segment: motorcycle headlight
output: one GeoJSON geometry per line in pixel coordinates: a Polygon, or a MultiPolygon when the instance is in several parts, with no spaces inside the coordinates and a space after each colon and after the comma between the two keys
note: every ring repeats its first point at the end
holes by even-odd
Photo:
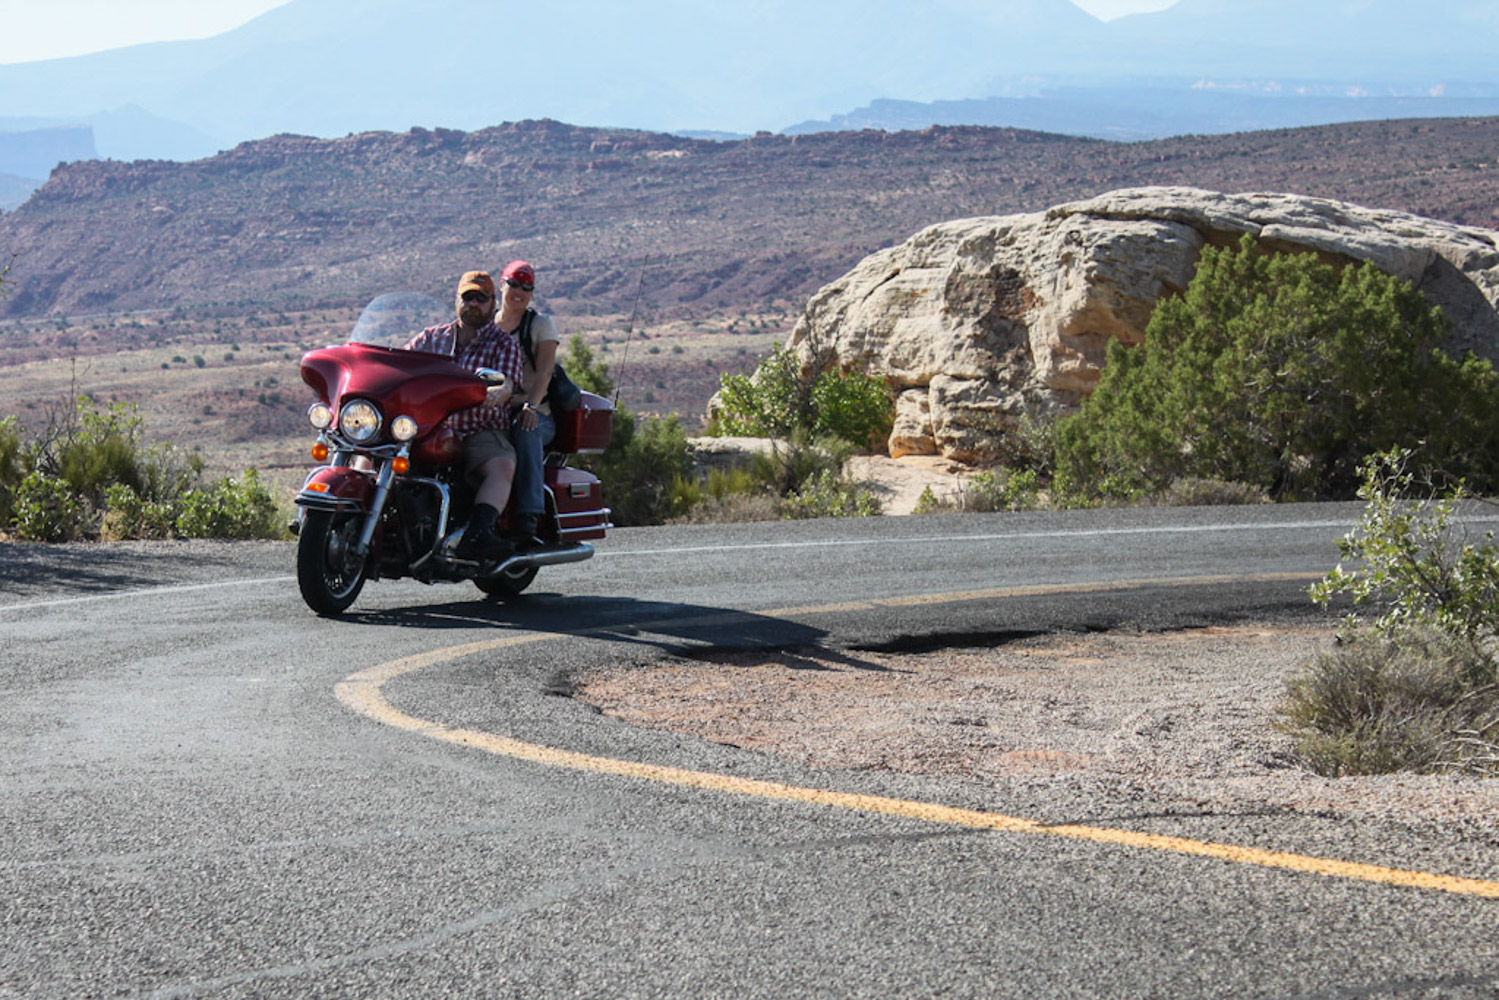
{"type": "Polygon", "coordinates": [[[324,402],[315,402],[308,408],[307,415],[310,423],[317,430],[322,431],[330,427],[333,421],[333,410],[324,402]]]}
{"type": "Polygon", "coordinates": [[[419,427],[415,419],[402,414],[393,420],[391,426],[391,434],[397,441],[404,442],[411,440],[417,435],[419,427]]]}
{"type": "Polygon", "coordinates": [[[354,400],[344,405],[340,410],[338,423],[339,429],[345,437],[356,443],[367,443],[375,439],[382,427],[382,417],[379,410],[372,404],[363,400],[354,400]]]}

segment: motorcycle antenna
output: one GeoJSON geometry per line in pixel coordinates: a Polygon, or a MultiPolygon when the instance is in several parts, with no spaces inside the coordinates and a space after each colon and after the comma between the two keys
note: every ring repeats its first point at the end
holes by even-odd
{"type": "Polygon", "coordinates": [[[628,350],[637,316],[643,285],[643,279],[648,263],[648,258],[642,258],[631,315],[627,326],[626,337],[620,367],[620,376],[616,381],[614,396],[612,402],[617,410],[623,376],[628,358],[628,350]]]}

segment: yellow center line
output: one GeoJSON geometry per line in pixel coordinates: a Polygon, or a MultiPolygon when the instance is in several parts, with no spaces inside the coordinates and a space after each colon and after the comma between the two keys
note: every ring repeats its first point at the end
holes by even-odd
{"type": "MultiPolygon", "coordinates": [[[[1390,885],[1499,899],[1499,882],[1350,862],[1115,828],[1071,824],[1053,825],[1032,819],[908,800],[840,792],[589,755],[531,743],[488,732],[456,728],[411,716],[394,707],[384,696],[383,687],[393,679],[479,653],[564,637],[562,633],[535,632],[434,650],[381,664],[351,675],[336,686],[336,696],[347,707],[378,722],[434,739],[543,765],[730,794],[819,805],[977,829],[1050,836],[1205,857],[1235,863],[1390,885]]],[[[1236,582],[1317,579],[1321,574],[1273,574],[1249,577],[1209,577],[1133,580],[1081,585],[1046,585],[860,601],[753,613],[760,617],[786,617],[1023,596],[1236,582]]],[[[645,628],[709,621],[700,616],[635,623],[645,628]]],[[[607,637],[610,628],[594,633],[607,637]]]]}

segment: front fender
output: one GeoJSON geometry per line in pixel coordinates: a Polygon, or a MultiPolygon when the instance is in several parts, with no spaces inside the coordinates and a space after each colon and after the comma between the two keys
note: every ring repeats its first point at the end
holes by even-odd
{"type": "Polygon", "coordinates": [[[376,488],[374,473],[350,468],[345,466],[319,468],[312,473],[295,499],[296,505],[313,509],[332,510],[352,510],[367,511],[371,509],[376,488]]]}

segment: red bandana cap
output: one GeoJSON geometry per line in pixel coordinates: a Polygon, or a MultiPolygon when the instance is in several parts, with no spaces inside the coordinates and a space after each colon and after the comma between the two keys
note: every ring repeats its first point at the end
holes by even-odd
{"type": "Polygon", "coordinates": [[[514,260],[507,265],[502,273],[502,280],[512,280],[529,285],[535,286],[535,272],[533,267],[524,260],[514,260]]]}

